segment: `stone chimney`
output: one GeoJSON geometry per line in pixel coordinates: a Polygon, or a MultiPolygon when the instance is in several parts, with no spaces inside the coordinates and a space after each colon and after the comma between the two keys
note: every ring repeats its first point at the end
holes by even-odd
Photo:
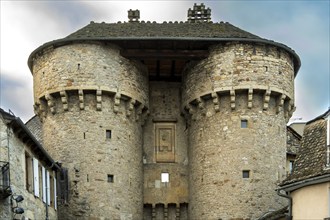
{"type": "Polygon", "coordinates": [[[195,2],[193,9],[189,8],[188,13],[188,22],[191,23],[206,22],[210,22],[211,20],[211,9],[209,8],[205,9],[205,5],[202,3],[199,5],[198,6],[195,2]]]}
{"type": "Polygon", "coordinates": [[[132,10],[131,8],[128,12],[129,23],[130,22],[139,22],[140,16],[140,12],[137,8],[137,10],[132,10]]]}

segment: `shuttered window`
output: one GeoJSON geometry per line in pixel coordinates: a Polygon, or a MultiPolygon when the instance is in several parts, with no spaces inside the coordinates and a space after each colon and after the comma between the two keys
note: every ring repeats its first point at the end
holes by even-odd
{"type": "Polygon", "coordinates": [[[35,158],[33,158],[33,177],[34,185],[33,183],[34,189],[34,195],[37,197],[39,197],[39,179],[38,164],[38,160],[35,158]]]}
{"type": "Polygon", "coordinates": [[[43,188],[42,193],[42,198],[43,202],[46,202],[46,177],[45,179],[46,175],[46,171],[44,167],[42,167],[42,190],[43,188]]]}
{"type": "Polygon", "coordinates": [[[56,178],[55,176],[54,179],[54,207],[56,211],[57,207],[57,190],[56,185],[57,187],[56,183],[57,185],[56,178]]]}
{"type": "Polygon", "coordinates": [[[46,184],[47,198],[47,205],[50,205],[50,199],[51,201],[50,194],[50,175],[48,170],[46,170],[46,184]]]}

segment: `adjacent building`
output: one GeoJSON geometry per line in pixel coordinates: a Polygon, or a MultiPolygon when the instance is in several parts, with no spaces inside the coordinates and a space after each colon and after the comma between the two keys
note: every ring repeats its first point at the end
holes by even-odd
{"type": "Polygon", "coordinates": [[[286,156],[287,154],[286,167],[286,174],[289,175],[292,173],[294,164],[295,161],[298,153],[301,146],[301,142],[302,136],[291,127],[289,126],[287,126],[287,151],[286,156]]]}
{"type": "Polygon", "coordinates": [[[60,168],[49,155],[22,121],[17,117],[0,109],[0,195],[0,219],[57,219],[57,207],[56,190],[57,186],[56,175],[60,168]]]}
{"type": "Polygon", "coordinates": [[[282,191],[282,195],[290,200],[290,214],[294,220],[300,220],[319,219],[321,220],[330,218],[330,108],[328,111],[314,119],[306,123],[302,140],[302,145],[296,159],[292,174],[283,182],[282,181],[280,191],[282,191]],[[283,195],[283,191],[287,192],[283,195]]]}

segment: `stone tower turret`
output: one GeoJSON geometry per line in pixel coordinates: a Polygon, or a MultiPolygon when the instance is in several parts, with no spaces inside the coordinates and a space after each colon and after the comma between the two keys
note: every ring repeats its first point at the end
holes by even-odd
{"type": "Polygon", "coordinates": [[[274,190],[279,182],[285,177],[286,125],[292,112],[294,71],[292,59],[288,53],[273,46],[234,42],[232,43],[220,44],[211,48],[209,57],[188,67],[185,72],[183,80],[183,103],[188,114],[189,130],[189,158],[190,166],[189,211],[191,219],[219,219],[242,218],[248,217],[254,219],[261,215],[256,210],[264,211],[280,209],[281,203],[274,190]]]}
{"type": "Polygon", "coordinates": [[[54,48],[50,47],[42,51],[33,61],[34,93],[36,104],[36,110],[43,123],[44,143],[51,155],[63,164],[68,170],[70,183],[69,188],[69,202],[64,206],[60,207],[60,219],[73,219],[80,216],[89,217],[95,217],[106,216],[112,219],[126,218],[141,219],[143,206],[141,185],[143,181],[142,158],[142,133],[141,126],[144,112],[148,104],[148,88],[146,70],[143,66],[121,57],[117,46],[93,42],[91,43],[80,43],[54,48]]]}

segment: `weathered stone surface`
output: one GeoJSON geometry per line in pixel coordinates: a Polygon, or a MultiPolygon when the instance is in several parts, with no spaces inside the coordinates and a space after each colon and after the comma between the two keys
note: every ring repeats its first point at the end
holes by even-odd
{"type": "MultiPolygon", "coordinates": [[[[51,48],[35,58],[33,66],[36,111],[43,123],[43,141],[52,156],[69,169],[70,189],[69,203],[59,209],[61,219],[87,218],[134,219],[168,218],[193,219],[252,219],[260,217],[266,212],[283,207],[286,201],[275,194],[276,185],[285,177],[286,149],[286,123],[294,110],[294,94],[293,81],[296,68],[287,50],[263,44],[233,42],[216,44],[209,48],[209,55],[206,59],[187,62],[180,82],[148,81],[147,65],[121,57],[120,48],[111,44],[90,42],[80,43],[51,48]],[[161,182],[161,173],[169,173],[169,182],[161,182]],[[247,124],[245,129],[241,127],[242,120],[247,124]],[[249,178],[242,177],[249,174],[249,178]]],[[[155,78],[161,77],[160,62],[150,59],[155,65],[155,78]]],[[[175,66],[168,79],[175,79],[175,66]]],[[[164,66],[176,62],[162,62],[164,66]]]]}
{"type": "Polygon", "coordinates": [[[119,56],[117,47],[95,44],[76,44],[53,50],[41,57],[35,62],[34,73],[35,98],[39,103],[38,112],[43,122],[43,140],[47,149],[54,158],[68,168],[70,184],[69,203],[60,207],[59,218],[63,219],[88,218],[86,217],[101,218],[106,217],[112,219],[141,219],[143,206],[142,193],[143,178],[142,159],[142,115],[145,107],[148,103],[148,86],[143,68],[136,67],[135,63],[119,56]],[[45,102],[48,93],[52,95],[52,106],[45,102]],[[142,106],[142,112],[136,111],[142,106]],[[107,132],[111,133],[107,139],[107,132]]]}
{"type": "MultiPolygon", "coordinates": [[[[25,156],[27,152],[32,157],[28,159],[37,158],[39,161],[39,165],[48,168],[41,159],[44,155],[36,155],[35,149],[31,149],[32,144],[31,142],[23,141],[23,136],[27,138],[26,134],[20,133],[20,135],[11,127],[12,121],[19,120],[14,116],[7,113],[0,109],[0,160],[1,172],[3,167],[4,163],[9,163],[9,173],[10,171],[9,180],[11,193],[8,197],[0,199],[0,219],[14,219],[14,217],[19,218],[23,216],[29,219],[46,219],[46,207],[41,196],[42,187],[40,182],[40,196],[35,196],[33,190],[32,186],[28,192],[26,183],[27,174],[26,169],[26,160],[25,156]],[[15,202],[13,202],[12,196],[23,195],[24,200],[17,205],[25,210],[23,215],[15,215],[12,210],[12,207],[16,206],[15,202]]],[[[48,208],[48,215],[49,219],[56,220],[57,218],[57,212],[54,208],[54,202],[48,208]]],[[[2,173],[0,174],[1,179],[0,184],[2,189],[5,178],[2,173]]],[[[28,177],[32,178],[34,177],[30,176],[28,177]]],[[[49,168],[50,173],[52,172],[49,168]]]]}
{"type": "Polygon", "coordinates": [[[275,189],[278,183],[285,177],[286,131],[286,122],[290,109],[288,105],[293,96],[293,78],[294,74],[289,55],[282,52],[278,55],[275,48],[270,48],[267,54],[262,46],[232,43],[225,46],[220,45],[213,48],[208,58],[187,68],[184,77],[182,99],[190,116],[188,132],[189,144],[189,214],[191,219],[254,219],[260,216],[268,210],[283,208],[285,201],[276,196],[275,189]],[[279,107],[281,94],[286,94],[286,104],[279,107]],[[242,178],[242,171],[249,171],[250,178],[242,178]],[[241,120],[247,120],[247,128],[241,128],[241,120]],[[217,100],[213,100],[217,92],[217,100]]]}
{"type": "MultiPolygon", "coordinates": [[[[187,212],[184,208],[188,201],[188,149],[186,123],[184,118],[181,114],[181,83],[156,82],[150,82],[150,114],[144,126],[144,195],[143,199],[145,204],[150,204],[153,208],[156,218],[162,218],[166,212],[171,220],[175,215],[180,216],[180,219],[187,219],[187,212]],[[169,173],[169,182],[165,183],[161,182],[161,173],[169,173]],[[165,138],[159,133],[159,129],[165,129],[164,134],[173,134],[165,138]]],[[[144,209],[144,219],[151,219],[152,215],[152,211],[148,212],[148,207],[144,209]]]]}

